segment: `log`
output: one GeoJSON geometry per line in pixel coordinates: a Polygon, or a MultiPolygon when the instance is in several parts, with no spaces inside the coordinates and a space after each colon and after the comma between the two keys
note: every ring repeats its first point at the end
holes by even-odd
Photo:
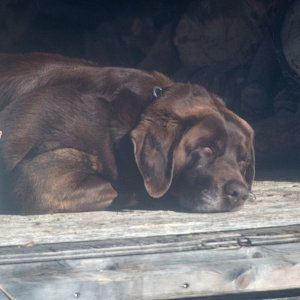
{"type": "Polygon", "coordinates": [[[289,167],[296,168],[300,166],[300,159],[299,155],[300,147],[300,112],[299,108],[297,112],[290,112],[287,110],[282,110],[272,116],[254,123],[255,132],[255,144],[257,160],[257,163],[260,167],[285,168],[289,167]]]}
{"type": "Polygon", "coordinates": [[[254,55],[255,47],[259,42],[261,33],[259,27],[253,23],[249,17],[253,12],[251,6],[248,6],[246,2],[233,0],[222,2],[216,0],[212,1],[192,1],[186,12],[177,25],[174,41],[181,60],[184,65],[194,65],[199,67],[222,62],[226,62],[235,66],[245,64],[254,55]]]}
{"type": "Polygon", "coordinates": [[[145,57],[137,66],[139,68],[145,70],[155,70],[167,74],[171,74],[177,69],[179,65],[179,61],[175,52],[174,47],[172,43],[172,28],[171,24],[168,24],[163,27],[156,40],[154,44],[149,51],[145,57]]]}
{"type": "Polygon", "coordinates": [[[274,45],[270,36],[268,34],[262,41],[251,63],[251,64],[247,80],[245,86],[241,92],[240,106],[243,113],[249,117],[256,119],[260,118],[265,115],[272,105],[273,96],[276,91],[274,87],[276,81],[279,74],[279,66],[276,58],[274,45]]]}
{"type": "Polygon", "coordinates": [[[283,22],[280,36],[281,38],[281,49],[283,53],[285,59],[288,66],[285,66],[284,69],[286,75],[299,83],[300,81],[300,62],[299,58],[300,36],[300,32],[299,28],[300,24],[300,1],[294,1],[288,10],[286,14],[283,22]]]}

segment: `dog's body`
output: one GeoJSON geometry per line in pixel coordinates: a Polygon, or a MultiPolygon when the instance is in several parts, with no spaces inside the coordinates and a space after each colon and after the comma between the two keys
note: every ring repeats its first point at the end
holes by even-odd
{"type": "Polygon", "coordinates": [[[11,200],[20,213],[42,213],[103,210],[118,202],[128,205],[145,189],[151,198],[167,197],[176,199],[184,207],[192,211],[211,212],[233,210],[241,206],[248,197],[254,174],[253,132],[248,124],[226,108],[220,100],[200,86],[173,82],[159,72],[147,73],[139,70],[119,68],[100,68],[90,62],[43,54],[0,55],[0,129],[3,133],[0,142],[3,162],[11,200]]]}

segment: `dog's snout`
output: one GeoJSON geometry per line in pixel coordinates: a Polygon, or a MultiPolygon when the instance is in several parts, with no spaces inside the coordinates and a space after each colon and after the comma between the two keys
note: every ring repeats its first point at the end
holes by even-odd
{"type": "Polygon", "coordinates": [[[231,205],[237,206],[242,204],[248,199],[249,195],[249,191],[247,187],[242,183],[238,181],[230,181],[226,183],[224,187],[224,191],[226,199],[230,202],[231,205]]]}

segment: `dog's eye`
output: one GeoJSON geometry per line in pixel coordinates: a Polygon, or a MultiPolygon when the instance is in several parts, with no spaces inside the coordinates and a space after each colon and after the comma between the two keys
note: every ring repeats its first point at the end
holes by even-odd
{"type": "Polygon", "coordinates": [[[206,156],[207,157],[209,157],[213,155],[214,154],[214,150],[210,147],[206,147],[208,146],[202,148],[202,154],[206,156]]]}

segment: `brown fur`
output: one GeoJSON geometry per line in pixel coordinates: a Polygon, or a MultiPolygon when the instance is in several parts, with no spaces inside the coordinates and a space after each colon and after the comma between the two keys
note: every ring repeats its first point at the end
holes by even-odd
{"type": "Polygon", "coordinates": [[[100,68],[90,62],[45,54],[29,54],[25,55],[0,55],[0,128],[3,132],[0,147],[9,194],[12,202],[19,212],[26,214],[99,210],[114,206],[118,207],[129,206],[141,199],[151,206],[154,198],[169,199],[161,201],[175,201],[188,210],[199,212],[212,212],[238,209],[248,197],[254,175],[253,131],[247,123],[225,107],[221,100],[200,86],[173,82],[158,72],[147,73],[139,70],[120,68],[100,68]],[[158,85],[163,92],[155,99],[152,89],[158,85]]]}

